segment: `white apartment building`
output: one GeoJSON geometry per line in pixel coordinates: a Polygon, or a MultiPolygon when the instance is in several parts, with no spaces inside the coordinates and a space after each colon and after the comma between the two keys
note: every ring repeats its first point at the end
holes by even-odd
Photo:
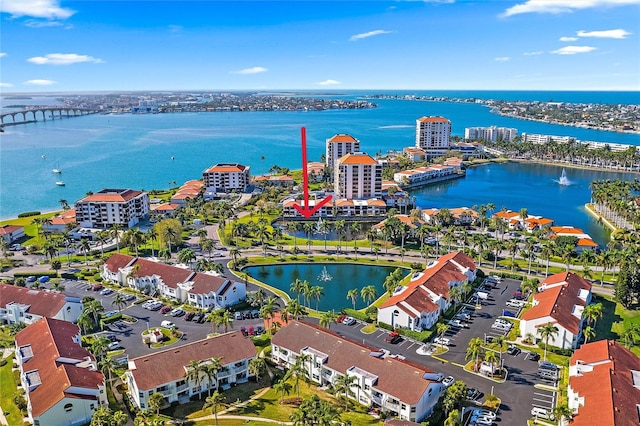
{"type": "Polygon", "coordinates": [[[522,142],[527,142],[535,144],[547,144],[553,142],[560,144],[575,143],[576,141],[575,137],[565,136],[560,136],[537,134],[532,134],[522,133],[522,142]]]}
{"type": "Polygon", "coordinates": [[[20,287],[2,283],[0,286],[0,323],[7,324],[12,324],[23,323],[28,325],[36,322],[43,318],[52,318],[71,322],[75,323],[82,312],[83,306],[81,299],[74,297],[66,296],[60,293],[32,289],[24,287],[20,287]]]}
{"type": "Polygon", "coordinates": [[[445,155],[449,149],[450,145],[451,127],[451,123],[448,119],[441,117],[428,117],[424,116],[416,120],[416,136],[415,147],[425,150],[428,158],[431,158],[445,155]]]}
{"type": "Polygon", "coordinates": [[[110,227],[115,224],[125,228],[130,228],[136,225],[141,219],[145,219],[149,217],[150,210],[148,193],[130,189],[104,189],[96,193],[89,195],[75,202],[76,221],[80,227],[89,228],[100,228],[105,229],[110,227]]]}
{"type": "Polygon", "coordinates": [[[81,346],[79,327],[69,322],[47,318],[43,318],[15,335],[16,351],[16,361],[19,367],[21,385],[26,392],[28,417],[34,426],[83,425],[88,424],[98,406],[108,404],[104,376],[97,368],[95,359],[89,351],[81,346]]]}
{"type": "Polygon", "coordinates": [[[326,147],[325,162],[327,166],[333,169],[337,160],[347,154],[355,153],[360,151],[360,141],[352,136],[347,134],[337,134],[326,140],[326,147]]]}
{"type": "Polygon", "coordinates": [[[491,126],[489,127],[475,127],[465,128],[465,140],[475,140],[482,139],[486,141],[494,142],[498,140],[502,140],[512,142],[517,135],[517,129],[513,128],[491,126]]]}
{"type": "Polygon", "coordinates": [[[431,180],[436,179],[455,174],[453,166],[439,165],[433,165],[428,167],[420,167],[400,172],[394,173],[394,181],[399,184],[406,186],[418,185],[431,180]]]}
{"type": "Polygon", "coordinates": [[[213,310],[233,305],[246,298],[246,287],[244,283],[231,280],[221,276],[198,272],[142,258],[137,258],[123,254],[114,254],[104,263],[102,274],[103,279],[136,289],[176,300],[201,309],[209,309],[213,310]]]}
{"type": "Polygon", "coordinates": [[[221,163],[211,167],[203,172],[203,179],[205,191],[207,193],[215,194],[219,192],[226,193],[233,191],[233,190],[244,191],[251,182],[250,171],[250,167],[236,163],[235,164],[221,163]]]}
{"type": "Polygon", "coordinates": [[[297,358],[304,355],[310,358],[304,365],[310,380],[323,386],[335,383],[339,377],[346,375],[356,378],[351,388],[354,393],[348,396],[366,406],[377,407],[393,416],[398,416],[400,420],[418,422],[432,413],[439,398],[446,389],[443,384],[435,380],[436,375],[433,371],[415,364],[410,364],[379,351],[373,351],[368,347],[359,345],[320,327],[296,321],[290,321],[286,326],[281,328],[272,338],[272,350],[271,355],[274,362],[287,368],[295,364],[297,358]]]}
{"type": "Polygon", "coordinates": [[[174,348],[171,348],[129,360],[128,367],[124,380],[127,385],[132,400],[137,407],[143,410],[149,409],[149,397],[157,392],[161,393],[168,403],[177,402],[188,402],[191,396],[206,392],[210,389],[228,388],[233,384],[246,382],[252,374],[248,372],[249,361],[256,358],[256,349],[251,340],[239,331],[234,331],[174,348]],[[222,367],[217,374],[217,382],[215,377],[210,377],[203,372],[198,373],[198,379],[188,377],[190,372],[188,366],[193,360],[206,365],[211,358],[221,358],[222,367]]]}
{"type": "Polygon", "coordinates": [[[382,165],[378,163],[375,159],[364,153],[357,152],[352,154],[347,154],[337,160],[334,172],[334,189],[336,196],[348,199],[359,199],[380,198],[382,193],[382,165]]]}
{"type": "MultiPolygon", "coordinates": [[[[313,218],[330,217],[338,218],[339,217],[380,217],[386,215],[387,202],[381,199],[376,198],[372,198],[367,200],[339,199],[333,199],[332,202],[325,204],[312,215],[313,218]]],[[[304,200],[287,199],[282,202],[283,209],[282,216],[289,218],[302,218],[303,216],[295,209],[294,205],[305,206],[304,200]]],[[[309,200],[309,207],[314,208],[318,200],[309,200]]]]}

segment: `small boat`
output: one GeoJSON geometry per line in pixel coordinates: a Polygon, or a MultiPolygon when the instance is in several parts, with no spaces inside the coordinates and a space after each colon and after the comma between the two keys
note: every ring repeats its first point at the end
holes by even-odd
{"type": "Polygon", "coordinates": [[[44,154],[42,155],[41,156],[42,159],[46,159],[46,157],[44,154]]]}
{"type": "Polygon", "coordinates": [[[56,174],[60,174],[63,172],[59,169],[57,168],[54,168],[53,170],[52,168],[52,172],[56,174]]]}
{"type": "Polygon", "coordinates": [[[56,181],[56,183],[55,181],[56,185],[60,186],[64,186],[66,185],[65,182],[61,181],[56,181]]]}

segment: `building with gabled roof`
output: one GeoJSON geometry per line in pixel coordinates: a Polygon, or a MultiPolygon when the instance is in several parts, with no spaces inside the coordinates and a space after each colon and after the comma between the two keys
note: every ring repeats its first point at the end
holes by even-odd
{"type": "Polygon", "coordinates": [[[21,383],[26,392],[28,416],[34,425],[48,426],[63,425],[83,425],[90,421],[94,411],[99,405],[108,405],[104,375],[98,370],[93,355],[80,345],[80,329],[70,322],[48,318],[42,318],[16,334],[16,360],[20,370],[21,383]]]}
{"type": "Polygon", "coordinates": [[[102,277],[106,280],[137,289],[149,294],[158,294],[203,309],[213,309],[224,308],[237,303],[246,298],[246,284],[208,273],[197,272],[184,268],[165,264],[161,262],[118,253],[110,256],[103,266],[102,277]]]}
{"type": "Polygon", "coordinates": [[[307,323],[291,320],[286,326],[281,328],[272,338],[272,347],[271,356],[273,361],[285,367],[291,367],[301,355],[310,356],[310,361],[304,365],[310,379],[314,382],[324,386],[335,383],[339,377],[347,375],[355,378],[350,397],[363,405],[377,407],[404,420],[420,421],[432,413],[439,398],[445,390],[444,386],[434,378],[434,372],[421,365],[411,363],[389,356],[379,350],[353,342],[326,329],[307,323]]]}
{"type": "Polygon", "coordinates": [[[451,301],[449,294],[450,288],[462,286],[466,282],[472,282],[476,276],[476,267],[473,259],[461,252],[453,252],[441,257],[430,265],[422,272],[414,273],[407,286],[398,287],[391,297],[384,302],[378,309],[378,321],[390,325],[395,328],[407,328],[415,331],[419,331],[430,328],[436,323],[440,315],[449,308],[451,301]]]}
{"type": "Polygon", "coordinates": [[[210,389],[227,388],[233,384],[246,382],[252,374],[248,371],[249,362],[257,356],[253,342],[239,331],[234,331],[177,347],[164,350],[129,360],[124,380],[127,384],[131,399],[137,407],[143,410],[149,409],[149,397],[157,392],[161,393],[167,402],[188,402],[190,397],[205,392],[210,389]],[[205,364],[213,358],[221,358],[222,369],[217,373],[217,383],[214,377],[209,377],[201,371],[198,379],[188,377],[189,373],[188,365],[193,361],[205,364]]]}
{"type": "MultiPolygon", "coordinates": [[[[477,221],[478,217],[478,213],[470,208],[464,207],[459,207],[457,208],[449,208],[447,209],[451,215],[454,225],[469,225],[477,221]]],[[[438,223],[438,213],[444,209],[433,208],[422,210],[422,219],[427,223],[431,224],[438,223]]]]}
{"type": "Polygon", "coordinates": [[[582,229],[571,226],[553,226],[549,229],[554,233],[549,237],[553,239],[559,236],[568,236],[577,238],[575,250],[578,254],[585,250],[590,250],[594,251],[600,246],[595,242],[593,240],[589,234],[585,233],[582,229]]]}
{"type": "MultiPolygon", "coordinates": [[[[383,199],[374,198],[366,200],[353,200],[341,198],[337,199],[334,198],[331,202],[323,205],[311,216],[312,218],[341,217],[359,217],[382,218],[386,213],[386,203],[383,199]]],[[[282,202],[283,210],[282,217],[293,218],[301,218],[303,217],[293,205],[305,206],[304,200],[288,199],[282,202]]],[[[315,200],[311,199],[308,203],[310,207],[314,207],[321,200],[315,200]]]]}
{"type": "Polygon", "coordinates": [[[251,181],[250,170],[249,166],[236,163],[219,163],[207,169],[203,173],[203,179],[205,191],[205,195],[210,194],[214,195],[217,193],[228,193],[235,190],[244,192],[251,181]]]}
{"type": "Polygon", "coordinates": [[[42,225],[42,230],[47,232],[56,233],[62,233],[68,230],[76,225],[76,208],[71,208],[71,209],[64,211],[57,215],[52,217],[44,223],[42,225]]]}
{"type": "Polygon", "coordinates": [[[64,295],[60,293],[33,289],[0,283],[0,322],[12,324],[20,323],[31,324],[38,321],[43,318],[52,318],[71,322],[75,323],[82,312],[83,306],[81,299],[64,295]]]}
{"type": "Polygon", "coordinates": [[[575,411],[571,424],[577,426],[597,425],[605,426],[635,425],[640,424],[640,358],[617,342],[610,340],[602,340],[584,344],[571,355],[569,370],[569,379],[567,400],[569,408],[575,411]]]}
{"type": "Polygon", "coordinates": [[[111,189],[105,188],[98,192],[87,196],[75,202],[76,221],[81,227],[88,228],[98,228],[105,229],[117,225],[127,228],[133,227],[141,220],[149,217],[150,207],[148,193],[130,189],[111,189]]]}
{"type": "Polygon", "coordinates": [[[520,322],[520,336],[525,337],[529,334],[539,338],[538,328],[550,323],[555,325],[558,329],[558,333],[549,337],[549,344],[564,349],[576,349],[581,339],[584,321],[583,310],[592,300],[591,283],[574,273],[566,272],[552,275],[545,279],[539,286],[539,292],[533,295],[532,307],[522,314],[520,322]]]}
{"type": "Polygon", "coordinates": [[[5,224],[0,226],[0,237],[5,239],[8,244],[10,244],[24,237],[25,235],[24,226],[12,225],[5,224]]]}

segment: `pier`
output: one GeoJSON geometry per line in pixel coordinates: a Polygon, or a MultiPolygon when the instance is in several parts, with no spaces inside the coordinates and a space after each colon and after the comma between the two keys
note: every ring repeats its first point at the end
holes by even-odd
{"type": "Polygon", "coordinates": [[[23,124],[33,123],[38,121],[38,117],[41,116],[41,121],[53,120],[58,119],[75,117],[98,113],[100,111],[77,108],[53,107],[43,107],[11,112],[0,114],[0,127],[23,124]],[[12,121],[8,121],[10,116],[12,121]],[[21,117],[23,121],[18,121],[21,117]]]}

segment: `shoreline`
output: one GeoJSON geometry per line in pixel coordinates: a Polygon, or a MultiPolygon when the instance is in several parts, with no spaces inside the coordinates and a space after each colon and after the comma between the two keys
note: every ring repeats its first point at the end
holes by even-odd
{"type": "Polygon", "coordinates": [[[555,162],[540,160],[534,160],[514,158],[507,158],[506,161],[508,162],[523,163],[531,163],[540,164],[559,167],[565,168],[569,168],[583,170],[589,170],[620,173],[631,174],[635,175],[640,174],[638,171],[622,170],[600,167],[596,167],[586,166],[574,164],[555,162]]]}
{"type": "Polygon", "coordinates": [[[610,229],[612,231],[612,235],[613,237],[613,233],[620,229],[611,223],[608,218],[607,218],[599,213],[594,209],[591,207],[593,203],[586,203],[584,206],[586,211],[595,218],[596,218],[598,222],[602,224],[606,227],[610,229]]]}

